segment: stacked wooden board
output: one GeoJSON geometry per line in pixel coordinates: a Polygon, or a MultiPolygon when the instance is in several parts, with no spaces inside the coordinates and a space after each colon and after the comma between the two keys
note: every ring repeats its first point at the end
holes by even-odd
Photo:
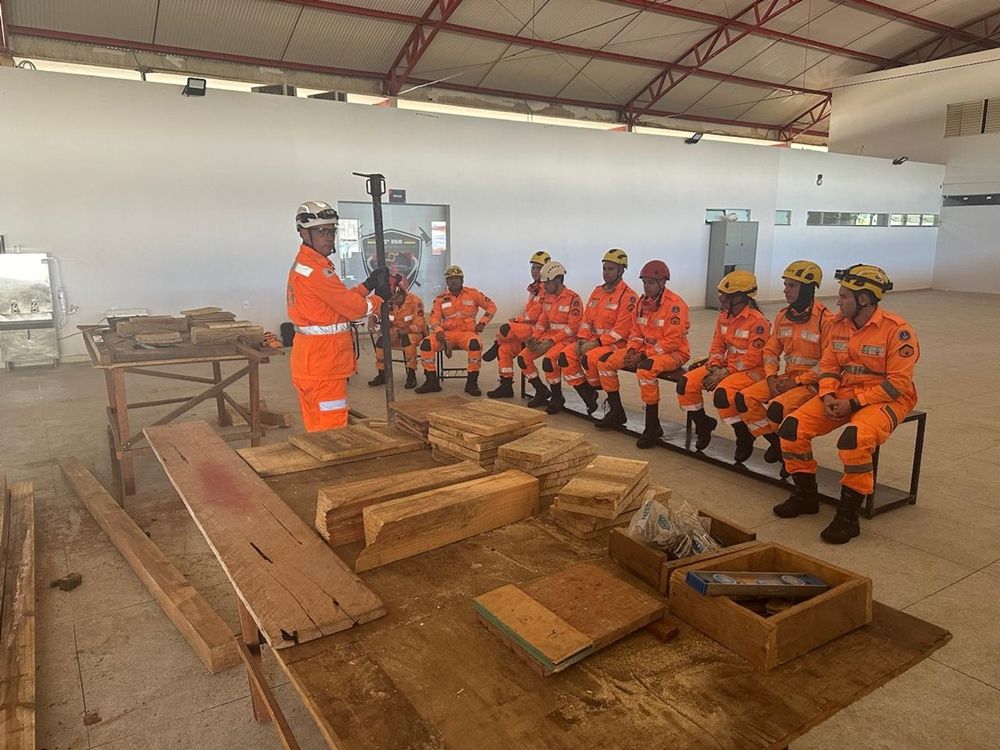
{"type": "Polygon", "coordinates": [[[382,477],[346,483],[320,489],[318,493],[315,528],[332,546],[336,546],[364,540],[363,511],[366,507],[440,488],[485,476],[487,472],[474,462],[463,462],[450,465],[395,474],[388,478],[382,477]]]}
{"type": "Polygon", "coordinates": [[[359,572],[429,551],[532,516],[538,513],[538,479],[519,471],[511,470],[496,475],[475,479],[365,507],[362,512],[366,545],[357,559],[354,569],[359,572]]]}
{"type": "Polygon", "coordinates": [[[493,471],[500,446],[531,433],[543,426],[546,417],[544,413],[522,407],[494,402],[474,402],[458,407],[428,413],[428,439],[434,451],[435,456],[455,458],[474,461],[487,470],[493,471]]]}
{"type": "Polygon", "coordinates": [[[558,493],[549,515],[559,527],[581,538],[592,538],[605,530],[628,522],[633,512],[649,497],[665,502],[671,493],[666,488],[654,486],[651,493],[648,477],[648,462],[607,456],[598,456],[567,482],[558,493]]]}
{"type": "Polygon", "coordinates": [[[500,637],[509,648],[535,671],[543,676],[562,671],[598,650],[661,618],[665,609],[663,601],[642,592],[600,568],[586,563],[572,566],[557,573],[519,586],[507,585],[474,598],[473,607],[481,622],[500,637]]]}
{"type": "Polygon", "coordinates": [[[582,433],[543,427],[526,436],[502,445],[498,449],[495,471],[518,469],[538,478],[541,499],[554,497],[563,486],[597,456],[597,446],[586,441],[582,433]]]}
{"type": "Polygon", "coordinates": [[[387,427],[374,427],[358,424],[339,429],[293,436],[286,442],[240,449],[236,452],[261,476],[274,476],[337,465],[365,459],[424,449],[424,443],[387,427]]]}
{"type": "Polygon", "coordinates": [[[432,412],[460,407],[472,403],[471,399],[454,395],[427,395],[404,401],[394,401],[389,404],[389,409],[395,419],[395,425],[398,429],[426,442],[428,438],[429,421],[428,416],[432,412]]]}

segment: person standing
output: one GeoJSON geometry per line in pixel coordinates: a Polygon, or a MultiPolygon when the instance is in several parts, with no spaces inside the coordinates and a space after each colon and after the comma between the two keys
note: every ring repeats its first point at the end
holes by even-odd
{"type": "Polygon", "coordinates": [[[362,285],[348,289],[338,276],[330,257],[336,250],[336,238],[339,215],[328,203],[308,200],[300,206],[296,214],[296,226],[301,242],[297,255],[288,275],[286,297],[288,315],[295,328],[291,357],[291,378],[298,395],[305,430],[311,432],[345,427],[348,422],[347,380],[357,369],[351,332],[350,322],[378,312],[384,300],[389,299],[388,272],[385,268],[375,269],[362,285]]]}

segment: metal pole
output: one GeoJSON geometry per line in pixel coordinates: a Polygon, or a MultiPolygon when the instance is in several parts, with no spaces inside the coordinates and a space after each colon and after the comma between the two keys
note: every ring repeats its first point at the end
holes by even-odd
{"type": "MultiPolygon", "coordinates": [[[[385,176],[379,173],[368,174],[355,172],[354,175],[366,178],[366,192],[372,199],[376,248],[376,268],[386,268],[386,263],[381,196],[385,194],[385,176]]],[[[386,418],[388,425],[395,423],[388,405],[394,401],[394,386],[389,313],[392,299],[384,301],[380,311],[381,331],[381,344],[383,352],[384,362],[386,409],[386,418]]]]}

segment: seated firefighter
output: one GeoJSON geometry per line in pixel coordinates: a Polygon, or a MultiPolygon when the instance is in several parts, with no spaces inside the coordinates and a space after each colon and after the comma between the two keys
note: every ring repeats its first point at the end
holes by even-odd
{"type": "Polygon", "coordinates": [[[542,266],[551,260],[549,253],[545,251],[537,251],[530,256],[529,264],[532,281],[527,287],[528,299],[521,314],[500,326],[493,345],[483,353],[482,360],[488,362],[498,358],[499,386],[486,394],[490,398],[513,398],[514,357],[524,346],[541,314],[544,288],[539,278],[542,266]]]}
{"type": "Polygon", "coordinates": [[[607,393],[610,408],[606,416],[594,423],[597,428],[607,428],[626,423],[626,418],[619,392],[618,370],[634,368],[639,382],[641,397],[645,406],[645,428],[637,443],[638,448],[651,448],[663,434],[658,415],[659,393],[658,376],[662,373],[679,369],[689,360],[690,352],[687,335],[690,326],[687,303],[665,286],[670,277],[669,269],[663,261],[654,260],[647,263],[639,273],[643,286],[643,294],[632,317],[632,325],[625,348],[602,355],[598,363],[601,385],[607,393]]]}
{"type": "MultiPolygon", "coordinates": [[[[390,329],[389,333],[391,347],[401,349],[404,353],[406,374],[405,389],[416,388],[417,344],[426,336],[427,330],[423,302],[418,296],[407,290],[405,281],[400,273],[390,276],[391,297],[389,317],[390,329]]],[[[376,340],[376,367],[378,372],[375,378],[367,382],[369,386],[379,386],[385,383],[383,348],[380,335],[376,340]]],[[[369,326],[376,334],[380,334],[380,319],[376,316],[370,316],[369,326]]]]}
{"type": "MultiPolygon", "coordinates": [[[[782,275],[785,299],[790,304],[778,313],[772,334],[764,348],[763,363],[765,378],[735,393],[727,392],[724,399],[730,406],[719,409],[720,416],[727,420],[738,413],[744,426],[734,425],[737,432],[736,462],[743,462],[752,454],[755,437],[763,435],[769,444],[764,457],[769,464],[781,461],[781,448],[777,430],[782,420],[816,394],[820,358],[831,328],[834,315],[814,296],[822,281],[822,272],[818,264],[799,259],[790,264],[782,275]],[[782,354],[785,361],[784,372],[780,372],[782,354]]],[[[720,385],[716,393],[725,387],[720,385]]]]}
{"type": "Polygon", "coordinates": [[[775,514],[783,518],[819,513],[816,466],[812,451],[812,439],[847,424],[837,443],[844,469],[841,481],[841,496],[834,519],[819,535],[826,543],[843,544],[860,534],[858,513],[865,497],[874,490],[873,451],[885,442],[918,401],[912,374],[920,353],[915,331],[902,317],[881,309],[879,304],[893,285],[884,271],[875,266],[858,264],[836,272],[840,287],[837,305],[841,314],[833,321],[829,345],[822,354],[817,394],[784,420],[778,430],[784,461],[796,487],[789,499],[773,508],[775,514]]]}
{"type": "Polygon", "coordinates": [[[425,372],[425,382],[414,391],[421,394],[441,391],[436,365],[436,353],[442,349],[449,358],[455,348],[468,351],[467,379],[464,392],[474,396],[481,395],[478,382],[482,349],[481,333],[496,314],[496,304],[479,290],[464,286],[464,273],[460,267],[454,265],[448,267],[445,272],[446,290],[435,297],[429,321],[430,334],[422,340],[419,347],[421,363],[425,372]],[[484,312],[477,322],[477,314],[481,308],[484,312]]]}
{"type": "MultiPolygon", "coordinates": [[[[624,348],[632,326],[638,296],[622,279],[628,264],[628,257],[624,250],[613,248],[605,253],[602,260],[603,283],[593,290],[584,308],[576,339],[546,354],[543,360],[543,370],[549,371],[548,360],[554,357],[565,381],[576,390],[586,404],[588,415],[596,411],[598,404],[596,388],[600,385],[597,360],[602,356],[624,348]]],[[[546,409],[549,414],[558,414],[565,402],[559,389],[553,388],[554,392],[546,409]]]]}
{"type": "MultiPolygon", "coordinates": [[[[769,322],[756,305],[757,284],[755,275],[748,271],[737,270],[726,275],[717,286],[721,307],[706,364],[691,369],[679,380],[677,388],[679,405],[693,418],[696,430],[696,450],[704,450],[710,442],[717,421],[704,412],[702,392],[715,390],[714,402],[717,408],[726,409],[730,404],[728,396],[764,378],[763,351],[771,330],[769,322]]],[[[738,441],[740,436],[739,427],[746,428],[736,411],[725,420],[736,428],[738,441]]],[[[740,455],[740,444],[737,443],[737,459],[740,455]]]]}
{"type": "Polygon", "coordinates": [[[560,404],[564,403],[561,392],[561,369],[554,355],[567,344],[574,340],[582,317],[582,302],[580,296],[564,285],[566,269],[560,262],[550,261],[541,268],[540,278],[545,290],[540,318],[517,358],[518,365],[528,378],[536,392],[527,405],[532,408],[545,405],[553,395],[560,404]],[[549,386],[542,382],[534,361],[544,355],[543,366],[549,386]]]}

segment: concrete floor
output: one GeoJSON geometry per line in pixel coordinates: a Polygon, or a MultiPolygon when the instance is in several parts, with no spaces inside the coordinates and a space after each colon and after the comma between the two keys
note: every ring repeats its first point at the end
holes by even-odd
{"type": "MultiPolygon", "coordinates": [[[[1000,492],[1000,427],[983,395],[995,391],[1000,351],[984,344],[984,328],[1000,302],[998,297],[934,292],[893,294],[888,306],[913,322],[923,347],[917,374],[920,404],[929,414],[919,503],[864,522],[862,536],[842,548],[822,544],[817,536],[830,513],[788,521],[776,520],[769,509],[786,494],[778,489],[667,451],[638,451],[625,436],[592,431],[603,453],[649,459],[656,480],[672,488],[676,496],[754,528],[761,539],[776,540],[874,578],[875,598],[951,630],[954,639],[935,655],[796,741],[794,748],[993,748],[1000,733],[1000,595],[1000,492]]],[[[85,365],[64,365],[55,370],[26,370],[0,375],[0,466],[10,480],[31,479],[35,484],[37,541],[38,748],[277,748],[271,729],[253,723],[246,680],[241,669],[210,676],[64,482],[56,464],[61,456],[76,455],[110,486],[104,419],[106,392],[101,373],[85,365]],[[73,571],[83,574],[83,585],[69,593],[48,586],[49,581],[73,571]]],[[[137,461],[139,492],[124,504],[129,513],[235,629],[234,597],[224,574],[152,456],[137,461]]],[[[265,656],[267,673],[303,747],[325,746],[281,671],[265,656]]],[[[904,425],[883,452],[881,481],[902,486],[907,475],[914,425],[904,425]]],[[[262,368],[263,394],[272,408],[294,411],[297,403],[288,379],[287,356],[262,368]]],[[[368,345],[351,388],[352,406],[372,415],[380,412],[383,391],[364,386],[374,367],[368,345]]],[[[163,398],[190,390],[171,381],[133,378],[130,398],[163,398]]],[[[712,329],[714,312],[693,312],[692,350],[705,350],[712,329]]],[[[680,421],[682,416],[666,386],[660,417],[680,421]]],[[[630,377],[623,390],[626,407],[639,410],[638,390],[630,377]]],[[[581,420],[563,415],[550,420],[554,426],[591,431],[581,420]]],[[[834,439],[827,438],[819,451],[829,466],[835,461],[834,439]]],[[[483,386],[492,387],[495,363],[483,370],[483,386]]],[[[460,393],[461,381],[449,380],[444,391],[460,393]]],[[[274,430],[267,440],[285,440],[288,430],[274,430]]],[[[209,419],[214,409],[203,406],[196,414],[209,419]]]]}

